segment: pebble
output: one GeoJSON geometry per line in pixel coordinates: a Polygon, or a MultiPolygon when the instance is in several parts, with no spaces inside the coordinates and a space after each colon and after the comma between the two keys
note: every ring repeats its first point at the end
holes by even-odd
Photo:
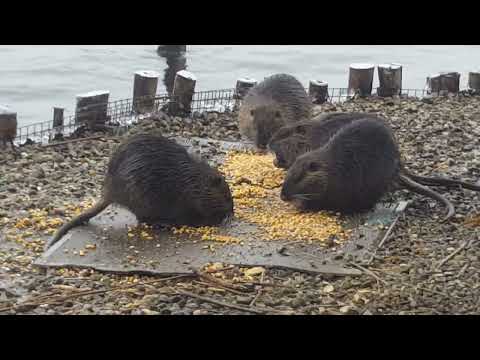
{"type": "MultiPolygon", "coordinates": [[[[480,249],[474,246],[458,254],[444,265],[438,276],[431,273],[434,266],[464,241],[472,238],[479,229],[467,229],[463,224],[463,220],[475,213],[478,199],[472,191],[440,190],[456,204],[457,214],[454,223],[439,224],[444,207],[436,205],[430,208],[420,195],[405,194],[407,199],[414,200],[407,212],[406,221],[402,219],[372,266],[383,271],[376,273],[390,285],[377,287],[375,280],[365,275],[355,280],[347,278],[333,278],[324,283],[308,275],[298,280],[299,275],[286,271],[274,272],[289,282],[297,289],[273,288],[259,298],[258,303],[293,313],[330,313],[330,306],[336,307],[331,313],[361,313],[347,303],[360,288],[369,290],[361,296],[367,300],[369,308],[383,314],[408,314],[418,311],[425,313],[452,313],[471,314],[477,312],[476,301],[472,293],[479,289],[480,278],[478,269],[480,249]],[[416,291],[416,286],[442,293],[450,294],[448,298],[428,291],[416,291]],[[333,290],[325,293],[317,291],[332,285],[333,290]],[[314,308],[315,304],[330,305],[314,308]],[[458,276],[467,263],[467,268],[458,276]]],[[[340,104],[326,104],[316,110],[347,111],[361,110],[387,116],[395,131],[408,168],[422,175],[432,174],[453,176],[474,182],[478,180],[480,163],[476,152],[479,144],[480,98],[472,97],[468,99],[445,99],[430,98],[419,101],[404,100],[358,101],[340,104]]],[[[25,147],[22,159],[0,168],[5,175],[0,181],[1,216],[26,216],[26,209],[55,204],[52,215],[63,217],[65,213],[64,202],[75,202],[88,196],[99,193],[108,155],[116,145],[111,140],[91,150],[87,143],[71,145],[66,152],[58,148],[44,149],[25,147]],[[85,179],[81,172],[88,172],[90,179],[85,179]]],[[[131,132],[157,129],[165,132],[175,129],[187,137],[207,136],[232,141],[239,139],[236,117],[211,113],[203,117],[204,121],[194,119],[184,122],[164,114],[154,121],[145,121],[131,132]]],[[[225,313],[238,312],[209,304],[196,301],[178,296],[157,295],[153,292],[137,300],[146,304],[142,308],[128,311],[128,313],[207,315],[210,310],[225,313]]],[[[120,313],[118,309],[133,301],[127,296],[95,296],[72,300],[63,307],[18,307],[16,313],[80,313],[111,314],[120,313]]],[[[62,284],[61,276],[46,284],[44,276],[19,268],[16,262],[6,263],[2,258],[0,276],[11,276],[34,280],[17,286],[31,296],[39,296],[51,290],[51,284],[62,284]]],[[[233,301],[243,305],[248,305],[253,297],[236,296],[233,301]]],[[[202,149],[202,156],[215,154],[214,148],[207,146],[202,149]]],[[[93,289],[104,288],[103,282],[99,286],[87,285],[93,289]]],[[[112,275],[101,275],[107,279],[114,279],[112,275]]],[[[338,260],[342,260],[343,254],[336,254],[338,260]]],[[[372,310],[365,310],[362,314],[369,315],[372,310]]],[[[92,277],[92,283],[101,281],[92,277]]],[[[13,249],[8,252],[14,254],[18,250],[13,249]]],[[[27,256],[31,250],[24,249],[27,256]]]]}

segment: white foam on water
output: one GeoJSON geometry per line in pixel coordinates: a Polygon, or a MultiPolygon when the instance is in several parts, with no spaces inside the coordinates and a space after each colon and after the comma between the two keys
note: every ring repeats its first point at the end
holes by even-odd
{"type": "Polygon", "coordinates": [[[4,105],[0,105],[0,114],[16,114],[16,112],[12,111],[9,107],[4,105]]]}
{"type": "Polygon", "coordinates": [[[245,77],[243,78],[239,78],[238,81],[244,83],[252,84],[256,84],[258,82],[257,80],[252,78],[245,77]]]}

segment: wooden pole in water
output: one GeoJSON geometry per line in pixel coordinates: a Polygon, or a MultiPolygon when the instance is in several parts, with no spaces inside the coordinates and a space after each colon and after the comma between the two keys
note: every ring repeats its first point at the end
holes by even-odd
{"type": "Polygon", "coordinates": [[[109,95],[109,91],[103,90],[99,90],[77,95],[75,123],[79,124],[82,123],[87,124],[90,128],[94,128],[98,125],[103,125],[107,120],[107,115],[109,95]]]}
{"type": "Polygon", "coordinates": [[[433,75],[427,78],[428,93],[436,95],[445,95],[451,93],[456,95],[459,91],[460,77],[460,73],[456,72],[441,72],[441,73],[433,75]]]}
{"type": "Polygon", "coordinates": [[[251,88],[252,88],[256,85],[257,85],[258,81],[254,79],[245,77],[246,78],[241,78],[237,80],[235,90],[234,98],[238,100],[242,100],[251,88]]]}
{"type": "Polygon", "coordinates": [[[64,108],[56,107],[53,108],[54,111],[53,114],[53,125],[54,131],[55,133],[54,138],[62,137],[63,130],[64,124],[64,108]]]}
{"type": "Polygon", "coordinates": [[[0,144],[5,145],[9,143],[13,144],[13,140],[14,140],[17,134],[17,113],[13,111],[9,108],[5,106],[0,106],[0,144]]]}
{"type": "Polygon", "coordinates": [[[349,95],[358,94],[362,97],[370,96],[372,92],[373,81],[374,73],[375,66],[373,64],[363,63],[355,63],[350,65],[349,80],[348,91],[349,95]]]}
{"type": "Polygon", "coordinates": [[[195,92],[196,78],[193,74],[185,70],[182,70],[177,73],[174,81],[173,98],[171,110],[174,115],[181,114],[189,114],[192,109],[192,104],[194,92],[195,92]]]}
{"type": "Polygon", "coordinates": [[[152,71],[137,71],[134,75],[133,102],[133,110],[139,113],[144,113],[152,111],[154,107],[158,83],[159,73],[152,71]]]}
{"type": "Polygon", "coordinates": [[[470,72],[469,74],[468,85],[469,89],[473,90],[476,92],[480,92],[480,72],[470,72]]]}
{"type": "Polygon", "coordinates": [[[63,127],[64,125],[64,108],[56,107],[54,107],[53,110],[54,110],[53,117],[53,126],[54,128],[63,127]]]}
{"type": "Polygon", "coordinates": [[[311,98],[313,103],[316,104],[322,104],[326,102],[328,98],[328,83],[323,81],[311,80],[309,84],[309,95],[311,98]]]}
{"type": "Polygon", "coordinates": [[[402,64],[381,64],[377,66],[379,81],[379,86],[377,89],[377,94],[382,97],[390,97],[396,95],[400,95],[402,88],[402,64]]]}

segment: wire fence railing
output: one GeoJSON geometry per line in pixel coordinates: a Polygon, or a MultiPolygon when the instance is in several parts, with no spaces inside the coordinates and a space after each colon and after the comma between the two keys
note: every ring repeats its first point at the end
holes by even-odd
{"type": "MultiPolygon", "coordinates": [[[[175,112],[178,101],[174,96],[167,94],[159,94],[140,98],[119,100],[101,104],[96,104],[77,109],[75,114],[64,118],[63,125],[54,126],[53,121],[35,123],[17,128],[17,136],[14,142],[21,144],[29,141],[38,142],[48,142],[59,137],[72,136],[87,125],[91,128],[123,128],[131,126],[141,119],[162,111],[182,117],[188,116],[194,118],[200,116],[206,112],[217,112],[221,113],[235,111],[242,102],[235,95],[235,89],[222,89],[207,91],[195,92],[192,99],[190,111],[182,113],[175,112]]],[[[329,88],[327,102],[334,103],[346,101],[351,98],[347,88],[329,88]]],[[[405,98],[422,98],[428,95],[442,95],[440,94],[430,94],[427,89],[402,89],[400,97],[405,98]]],[[[375,89],[371,96],[376,97],[375,89]]]]}

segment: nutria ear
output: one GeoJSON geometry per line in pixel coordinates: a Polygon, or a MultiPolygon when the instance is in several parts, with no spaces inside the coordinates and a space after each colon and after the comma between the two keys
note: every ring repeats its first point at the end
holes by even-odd
{"type": "Polygon", "coordinates": [[[281,113],[278,109],[275,113],[275,117],[278,118],[280,118],[281,117],[281,113]]]}
{"type": "Polygon", "coordinates": [[[309,163],[308,167],[308,171],[314,172],[318,171],[319,167],[317,163],[313,161],[309,163]]]}
{"type": "Polygon", "coordinates": [[[305,126],[301,125],[298,125],[296,128],[296,132],[299,134],[304,135],[306,134],[306,130],[305,126]]]}

